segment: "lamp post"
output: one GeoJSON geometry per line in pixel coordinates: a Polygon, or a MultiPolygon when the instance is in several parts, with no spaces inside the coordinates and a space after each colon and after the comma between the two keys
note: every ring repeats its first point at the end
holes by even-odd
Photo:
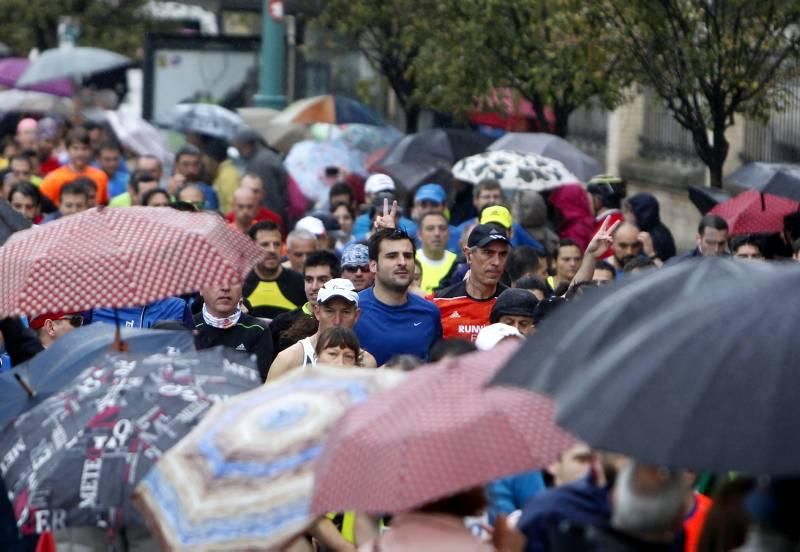
{"type": "Polygon", "coordinates": [[[281,109],[286,106],[284,65],[285,59],[285,44],[284,5],[282,0],[264,0],[263,9],[260,65],[259,78],[259,91],[254,98],[255,104],[260,107],[267,107],[275,109],[281,109]]]}

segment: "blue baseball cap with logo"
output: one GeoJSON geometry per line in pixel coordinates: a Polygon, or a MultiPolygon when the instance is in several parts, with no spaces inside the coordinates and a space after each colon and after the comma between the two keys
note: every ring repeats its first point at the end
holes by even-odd
{"type": "Polygon", "coordinates": [[[419,187],[414,197],[414,201],[417,202],[428,201],[439,204],[445,204],[447,195],[444,189],[440,185],[432,183],[427,183],[419,187]]]}

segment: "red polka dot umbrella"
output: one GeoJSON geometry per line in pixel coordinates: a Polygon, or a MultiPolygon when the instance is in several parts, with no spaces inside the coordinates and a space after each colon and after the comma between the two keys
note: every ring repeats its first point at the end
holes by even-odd
{"type": "Polygon", "coordinates": [[[736,235],[756,233],[781,233],[784,228],[784,216],[797,212],[800,207],[800,203],[789,199],[753,190],[748,190],[731,199],[715,206],[709,213],[718,215],[725,219],[728,223],[731,235],[736,235]]]}
{"type": "Polygon", "coordinates": [[[227,226],[223,219],[212,214],[183,212],[165,208],[131,207],[118,209],[100,208],[65,217],[45,225],[15,233],[0,250],[0,315],[36,315],[51,312],[76,312],[98,307],[120,308],[141,305],[170,296],[192,292],[206,285],[240,281],[259,259],[260,250],[248,237],[227,226]]]}
{"type": "Polygon", "coordinates": [[[519,389],[484,386],[517,348],[509,343],[490,351],[443,361],[414,371],[404,383],[388,391],[377,393],[366,402],[351,409],[335,426],[315,467],[315,488],[311,509],[315,513],[350,510],[373,513],[406,511],[440,498],[484,484],[497,478],[543,467],[574,443],[573,438],[554,424],[554,404],[549,398],[519,389]]]}

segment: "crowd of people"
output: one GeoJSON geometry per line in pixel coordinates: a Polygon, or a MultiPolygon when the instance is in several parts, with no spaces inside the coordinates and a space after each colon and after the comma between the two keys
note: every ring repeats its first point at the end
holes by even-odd
{"type": "MultiPolygon", "coordinates": [[[[5,141],[0,162],[0,196],[34,224],[43,224],[96,207],[113,208],[148,207],[214,212],[260,247],[264,256],[242,282],[201,289],[193,296],[168,298],[135,308],[49,313],[30,319],[5,319],[0,324],[5,343],[4,371],[24,361],[76,328],[88,323],[113,323],[131,327],[192,329],[198,350],[221,345],[255,355],[262,379],[269,384],[291,371],[321,364],[412,370],[425,363],[495,347],[503,340],[526,340],[552,311],[597,287],[693,257],[729,255],[744,262],[800,260],[800,243],[785,236],[730,235],[728,223],[717,215],[704,215],[697,228],[695,248],[680,256],[671,232],[660,218],[658,200],[650,193],[627,194],[625,181],[612,175],[597,175],[587,185],[570,184],[542,193],[524,187],[511,193],[491,178],[472,184],[472,195],[458,206],[449,182],[427,182],[407,193],[387,174],[374,174],[365,179],[330,170],[328,198],[296,210],[281,157],[252,130],[241,130],[230,142],[191,133],[168,167],[156,155],[131,155],[105,125],[72,126],[46,118],[20,120],[16,134],[5,141]],[[229,145],[239,154],[229,158],[229,145]]],[[[742,550],[795,550],[800,540],[794,525],[763,504],[779,501],[781,481],[763,488],[744,476],[717,480],[718,500],[712,501],[706,476],[642,466],[633,460],[591,449],[581,442],[541,470],[512,476],[424,507],[384,524],[393,528],[380,537],[377,524],[350,513],[320,520],[302,542],[324,550],[668,550],[703,551],[742,550]],[[481,522],[469,529],[459,518],[485,515],[493,530],[481,522]],[[752,538],[786,543],[786,548],[765,548],[752,538]],[[760,528],[748,537],[748,523],[760,528]],[[762,502],[744,500],[758,494],[762,502]]]]}

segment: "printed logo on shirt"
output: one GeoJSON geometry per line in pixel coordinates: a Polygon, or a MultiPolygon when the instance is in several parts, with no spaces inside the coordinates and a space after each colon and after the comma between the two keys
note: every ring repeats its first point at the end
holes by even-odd
{"type": "Polygon", "coordinates": [[[422,324],[422,322],[415,322],[414,321],[413,326],[416,327],[422,324]]]}
{"type": "Polygon", "coordinates": [[[240,351],[245,351],[247,350],[244,344],[239,344],[235,349],[235,350],[240,351]]]}
{"type": "Polygon", "coordinates": [[[457,312],[459,311],[455,311],[448,317],[451,318],[455,318],[453,319],[461,318],[461,315],[457,312]]]}

